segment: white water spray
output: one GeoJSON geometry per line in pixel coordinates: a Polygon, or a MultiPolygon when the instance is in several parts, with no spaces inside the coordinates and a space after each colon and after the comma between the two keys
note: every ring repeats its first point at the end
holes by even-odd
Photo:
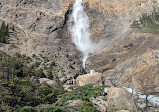
{"type": "Polygon", "coordinates": [[[82,68],[86,69],[85,68],[85,64],[88,57],[89,56],[84,56],[82,60],[82,68]]]}
{"type": "Polygon", "coordinates": [[[82,67],[83,68],[85,68],[85,63],[88,57],[89,51],[89,47],[87,46],[90,46],[90,40],[89,25],[89,19],[86,13],[84,12],[82,4],[82,0],[76,0],[76,1],[73,6],[73,12],[74,24],[72,28],[71,27],[72,38],[73,36],[72,40],[73,42],[80,51],[82,52],[84,56],[82,62],[83,60],[82,67]]]}
{"type": "Polygon", "coordinates": [[[73,6],[73,13],[74,23],[72,27],[70,29],[72,36],[72,40],[75,45],[76,45],[77,49],[81,51],[83,53],[82,68],[86,69],[85,68],[85,63],[88,57],[89,53],[93,53],[99,50],[104,46],[103,41],[101,41],[98,43],[94,43],[90,38],[90,22],[88,17],[86,13],[83,8],[82,4],[82,0],[76,0],[76,1],[73,6]]]}

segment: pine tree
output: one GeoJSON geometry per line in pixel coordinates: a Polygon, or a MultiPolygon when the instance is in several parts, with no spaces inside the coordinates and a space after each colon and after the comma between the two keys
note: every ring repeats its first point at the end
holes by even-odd
{"type": "Polygon", "coordinates": [[[0,30],[0,42],[5,43],[7,43],[7,39],[9,36],[9,29],[7,24],[7,27],[4,21],[3,20],[0,30]]]}
{"type": "Polygon", "coordinates": [[[14,24],[12,27],[12,31],[16,30],[14,28],[14,24]]]}

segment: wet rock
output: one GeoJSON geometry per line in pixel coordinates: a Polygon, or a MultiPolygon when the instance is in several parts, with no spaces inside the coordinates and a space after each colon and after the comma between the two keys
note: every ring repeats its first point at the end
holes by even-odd
{"type": "Polygon", "coordinates": [[[141,108],[142,109],[146,107],[146,104],[144,103],[137,103],[136,106],[137,104],[138,108],[141,108]]]}

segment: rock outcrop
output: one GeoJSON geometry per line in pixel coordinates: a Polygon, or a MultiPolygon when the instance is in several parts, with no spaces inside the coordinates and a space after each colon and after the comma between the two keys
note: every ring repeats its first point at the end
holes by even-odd
{"type": "Polygon", "coordinates": [[[146,85],[142,85],[145,83],[143,82],[147,82],[146,84],[150,86],[148,91],[155,92],[159,91],[157,86],[159,77],[158,70],[158,47],[159,49],[158,43],[159,39],[158,36],[150,34],[142,34],[132,33],[114,43],[110,46],[95,54],[89,57],[88,64],[86,65],[90,67],[90,68],[100,72],[103,73],[106,80],[110,80],[114,85],[130,87],[130,88],[134,88],[140,91],[143,91],[143,87],[147,88],[146,87],[146,85]]]}
{"type": "Polygon", "coordinates": [[[77,84],[77,85],[81,86],[85,85],[90,84],[102,85],[102,78],[103,78],[101,73],[95,72],[96,73],[82,75],[78,76],[76,80],[77,84]]]}
{"type": "Polygon", "coordinates": [[[106,112],[108,106],[108,102],[103,100],[104,96],[98,96],[100,97],[92,98],[91,101],[92,102],[94,107],[99,111],[102,112],[106,112]]]}
{"type": "Polygon", "coordinates": [[[134,102],[132,98],[132,95],[125,90],[120,88],[110,87],[112,88],[108,88],[108,97],[107,95],[108,104],[109,108],[120,109],[120,110],[123,109],[129,110],[131,112],[135,112],[136,110],[136,108],[134,102]]]}
{"type": "Polygon", "coordinates": [[[116,111],[119,112],[130,112],[127,110],[118,110],[120,111],[116,111]]]}
{"type": "Polygon", "coordinates": [[[79,105],[82,101],[80,100],[70,100],[63,104],[65,106],[73,106],[71,107],[79,105]]]}
{"type": "Polygon", "coordinates": [[[44,83],[42,84],[46,84],[50,86],[50,87],[57,88],[58,85],[56,81],[45,78],[42,78],[38,79],[41,84],[44,83]]]}
{"type": "MultiPolygon", "coordinates": [[[[41,0],[0,0],[0,20],[5,21],[16,26],[16,38],[12,38],[12,42],[17,44],[17,48],[11,49],[10,50],[9,45],[5,45],[5,48],[1,47],[0,49],[5,51],[9,53],[16,53],[16,52],[24,54],[31,56],[34,54],[41,54],[45,56],[49,57],[50,60],[54,60],[59,69],[61,70],[57,75],[72,73],[79,71],[81,58],[81,53],[77,51],[71,40],[70,32],[68,27],[73,23],[72,15],[71,14],[72,10],[72,6],[75,0],[49,0],[45,1],[41,0]],[[60,72],[64,70],[66,72],[60,72]]],[[[90,19],[90,24],[91,38],[98,43],[100,39],[104,39],[103,44],[107,46],[109,44],[117,38],[123,37],[127,34],[131,34],[128,32],[130,31],[129,27],[133,20],[139,17],[142,13],[151,12],[153,9],[153,7],[158,7],[158,0],[116,0],[112,2],[112,0],[84,0],[83,2],[84,8],[88,15],[90,19]]],[[[108,68],[103,67],[102,70],[107,70],[108,68]]],[[[106,58],[107,57],[102,57],[99,61],[106,58]]],[[[102,63],[106,64],[106,59],[102,63]]],[[[114,58],[109,60],[115,60],[114,58]]],[[[96,63],[95,61],[90,63],[96,63]]],[[[101,65],[98,69],[102,67],[101,65]]]]}

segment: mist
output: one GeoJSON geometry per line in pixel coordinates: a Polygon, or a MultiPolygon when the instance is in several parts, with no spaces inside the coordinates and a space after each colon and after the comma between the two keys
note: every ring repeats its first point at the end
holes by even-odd
{"type": "Polygon", "coordinates": [[[72,36],[72,40],[73,42],[76,46],[78,50],[82,52],[83,56],[82,63],[82,68],[85,68],[85,63],[89,55],[89,53],[94,53],[100,50],[100,49],[104,47],[105,43],[103,40],[99,40],[99,42],[97,43],[92,41],[94,40],[91,40],[90,27],[90,23],[89,18],[83,8],[82,4],[82,0],[76,0],[76,1],[73,6],[73,13],[74,23],[72,27],[71,26],[70,31],[72,36]]]}

